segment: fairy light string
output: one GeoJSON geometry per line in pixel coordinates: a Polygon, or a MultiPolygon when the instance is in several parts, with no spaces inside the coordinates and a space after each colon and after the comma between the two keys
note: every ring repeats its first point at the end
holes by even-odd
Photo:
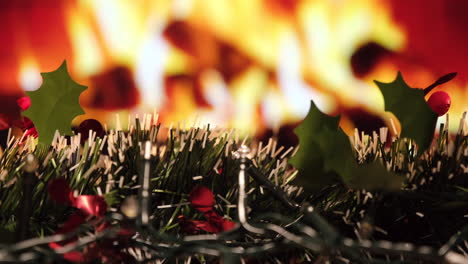
{"type": "MultiPolygon", "coordinates": [[[[130,132],[109,131],[103,139],[91,134],[85,144],[80,146],[80,135],[72,136],[68,142],[58,135],[54,138],[52,150],[36,149],[34,153],[39,162],[35,174],[39,182],[43,184],[58,176],[65,176],[78,196],[94,189],[105,197],[110,206],[110,210],[102,221],[113,223],[110,228],[98,231],[88,223],[68,233],[33,238],[0,247],[0,263],[16,263],[57,259],[65,253],[80,250],[96,243],[117,238],[120,225],[129,225],[136,233],[128,239],[129,247],[124,250],[139,260],[148,262],[179,257],[181,253],[192,256],[201,255],[240,259],[274,252],[280,248],[302,248],[305,258],[325,252],[346,260],[368,257],[370,263],[388,259],[421,260],[461,263],[468,260],[457,248],[468,238],[468,226],[455,234],[440,248],[381,240],[373,241],[362,238],[352,238],[341,235],[321,214],[325,209],[320,206],[313,206],[314,200],[299,203],[295,201],[303,193],[300,189],[285,183],[298,172],[281,165],[295,152],[292,148],[280,153],[272,140],[250,152],[244,139],[242,144],[232,136],[233,132],[203,128],[186,131],[177,128],[168,130],[166,142],[157,141],[157,135],[163,133],[156,124],[140,126],[138,121],[130,132]],[[214,177],[220,177],[219,170],[229,170],[229,178],[234,173],[237,179],[233,188],[219,194],[227,203],[215,205],[228,215],[227,210],[236,210],[240,228],[217,234],[182,235],[172,232],[177,212],[186,211],[187,201],[184,192],[177,191],[179,187],[188,186],[195,180],[207,184],[214,177]],[[262,190],[271,202],[279,203],[290,211],[271,212],[263,214],[249,214],[249,202],[258,198],[262,190]],[[76,236],[81,239],[55,250],[48,247],[48,243],[64,241],[76,236]],[[121,195],[134,193],[139,197],[127,196],[127,208],[113,206],[112,199],[122,199],[121,195]],[[167,220],[165,224],[153,229],[155,215],[167,220]],[[141,170],[128,165],[141,160],[141,170]],[[196,160],[192,157],[204,152],[205,159],[196,160]],[[195,179],[180,176],[185,174],[202,176],[195,179]],[[102,149],[107,149],[107,155],[101,155],[102,149]]],[[[421,173],[426,167],[419,168],[413,162],[401,163],[397,148],[383,149],[380,135],[374,134],[365,140],[358,134],[353,141],[359,162],[371,159],[385,158],[392,169],[398,168],[407,171],[406,195],[419,195],[418,190],[426,188],[432,181],[421,173]]],[[[439,153],[463,161],[458,165],[462,170],[468,155],[467,146],[466,121],[462,120],[455,139],[449,137],[446,126],[441,128],[438,139],[430,151],[439,153]]],[[[20,143],[23,139],[11,138],[0,160],[3,167],[18,167],[21,156],[29,154],[20,143]]],[[[3,213],[14,212],[15,206],[8,198],[13,193],[15,174],[2,175],[3,200],[0,209],[3,213]]],[[[33,217],[49,210],[43,186],[36,186],[33,202],[33,217]]],[[[362,190],[351,190],[357,205],[365,207],[378,198],[373,193],[362,190]]],[[[429,158],[426,164],[435,174],[447,165],[444,159],[432,162],[429,158]]],[[[351,212],[343,212],[343,219],[349,219],[351,212]]],[[[411,144],[401,139],[396,139],[399,144],[411,144]]],[[[324,202],[324,206],[332,209],[335,205],[324,202]]],[[[445,181],[451,181],[455,176],[447,175],[445,181]]],[[[215,191],[222,188],[214,184],[215,191]]]]}

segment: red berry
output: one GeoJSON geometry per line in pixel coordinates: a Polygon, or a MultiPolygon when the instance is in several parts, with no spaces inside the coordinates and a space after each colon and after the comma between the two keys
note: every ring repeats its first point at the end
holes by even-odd
{"type": "Polygon", "coordinates": [[[17,103],[18,105],[21,109],[23,111],[27,110],[30,107],[31,103],[31,99],[29,97],[25,96],[23,97],[22,97],[18,99],[17,98],[17,103]]]}
{"type": "Polygon", "coordinates": [[[100,122],[94,119],[87,119],[80,123],[78,130],[79,133],[81,133],[81,139],[83,144],[88,139],[89,135],[89,130],[91,130],[96,133],[97,137],[103,137],[105,133],[105,132],[100,122]]]}
{"type": "Polygon", "coordinates": [[[445,92],[441,91],[438,91],[432,94],[427,102],[431,109],[440,116],[441,116],[448,112],[449,109],[451,104],[451,99],[449,95],[445,92]]]}

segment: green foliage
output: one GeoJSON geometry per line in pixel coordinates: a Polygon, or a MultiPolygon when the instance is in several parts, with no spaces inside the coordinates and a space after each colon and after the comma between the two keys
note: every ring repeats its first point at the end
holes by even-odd
{"type": "Polygon", "coordinates": [[[304,120],[301,124],[295,131],[299,138],[300,145],[299,150],[296,154],[290,161],[292,165],[299,169],[299,173],[294,183],[304,187],[308,192],[315,192],[329,184],[341,180],[346,183],[349,187],[355,188],[395,190],[399,188],[401,184],[401,179],[397,176],[387,171],[378,161],[374,161],[368,164],[359,165],[356,160],[348,138],[338,125],[340,117],[331,117],[322,113],[311,100],[309,112],[304,120]]]}
{"type": "Polygon", "coordinates": [[[339,117],[331,117],[321,112],[311,100],[311,106],[308,114],[300,126],[296,128],[295,132],[299,138],[300,146],[299,150],[296,154],[289,162],[299,170],[299,173],[295,180],[295,184],[302,186],[308,191],[312,193],[340,179],[351,187],[355,188],[378,189],[399,189],[402,180],[397,176],[387,171],[381,164],[376,161],[369,164],[358,165],[351,146],[349,139],[339,126],[339,117]]]}
{"type": "Polygon", "coordinates": [[[39,142],[46,144],[50,144],[57,129],[63,135],[72,135],[71,122],[75,117],[85,113],[79,104],[79,96],[87,87],[78,84],[71,79],[67,70],[66,60],[58,69],[52,72],[45,73],[41,73],[44,81],[38,90],[25,93],[31,98],[31,107],[23,113],[27,117],[32,120],[39,134],[39,142]]]}
{"type": "MultiPolygon", "coordinates": [[[[308,114],[301,124],[296,128],[295,132],[299,139],[300,145],[299,150],[296,154],[289,162],[300,171],[293,183],[305,188],[309,191],[315,191],[320,189],[326,185],[336,181],[336,172],[330,171],[325,168],[325,160],[327,156],[332,157],[333,153],[337,153],[339,155],[343,155],[344,159],[341,160],[339,166],[350,161],[346,158],[353,153],[343,153],[334,148],[339,147],[339,140],[343,141],[344,135],[340,134],[338,127],[339,117],[332,117],[325,115],[319,111],[312,100],[308,114]],[[337,145],[333,146],[336,142],[337,145]]],[[[333,160],[329,160],[327,163],[328,166],[332,165],[333,160]]],[[[344,149],[345,152],[351,149],[344,149]]]]}
{"type": "MultiPolygon", "coordinates": [[[[447,242],[452,235],[468,229],[465,218],[467,195],[466,174],[461,164],[467,164],[468,136],[460,132],[454,139],[442,128],[428,155],[415,156],[408,140],[399,138],[390,148],[385,148],[377,136],[361,140],[351,148],[350,143],[338,126],[338,117],[325,116],[312,104],[308,118],[298,130],[309,133],[301,136],[308,145],[297,154],[302,157],[304,167],[313,173],[301,170],[297,177],[306,183],[317,174],[307,162],[310,154],[322,163],[314,163],[322,172],[342,180],[345,184],[329,184],[318,192],[311,193],[308,186],[305,191],[307,197],[301,196],[302,188],[289,184],[295,174],[294,170],[286,165],[291,155],[273,155],[277,151],[273,143],[256,151],[251,158],[253,164],[276,185],[288,194],[289,198],[301,205],[310,204],[318,215],[305,217],[302,210],[292,210],[285,207],[267,190],[248,176],[249,222],[256,227],[274,224],[301,238],[301,243],[294,243],[273,231],[252,236],[244,230],[218,234],[217,240],[185,240],[186,235],[178,219],[180,215],[196,220],[206,220],[189,205],[189,193],[198,183],[209,187],[215,195],[217,213],[230,220],[237,221],[237,181],[239,162],[231,152],[241,145],[228,131],[193,128],[187,131],[176,129],[164,130],[155,125],[142,129],[137,119],[131,131],[107,131],[106,139],[92,137],[81,146],[79,136],[71,136],[69,145],[56,144],[33,150],[40,164],[36,173],[38,182],[34,185],[33,208],[29,229],[34,237],[54,234],[75,210],[68,206],[55,204],[47,196],[47,185],[53,178],[64,177],[79,194],[103,194],[107,202],[112,225],[136,228],[135,222],[118,214],[127,197],[138,195],[139,185],[138,177],[142,142],[151,140],[155,148],[152,155],[151,184],[152,195],[151,228],[143,231],[137,239],[125,237],[133,249],[152,248],[152,253],[146,258],[158,258],[169,263],[191,258],[202,263],[240,257],[264,263],[285,263],[309,260],[316,262],[327,258],[331,263],[346,259],[351,263],[369,263],[369,255],[376,261],[382,257],[382,249],[391,254],[389,262],[404,259],[405,263],[422,263],[408,260],[408,255],[402,255],[397,243],[394,248],[381,248],[379,240],[411,242],[415,245],[428,245],[436,249],[447,242]],[[405,176],[405,185],[397,192],[384,192],[370,189],[391,185],[396,176],[382,177],[381,160],[390,165],[390,170],[405,176]],[[219,257],[206,255],[205,247],[220,253],[219,257]],[[168,133],[167,139],[156,141],[159,133],[168,133]],[[246,248],[250,253],[236,254],[238,247],[246,248]],[[330,225],[337,239],[331,239],[328,232],[330,225]],[[306,247],[308,242],[326,247],[306,247]],[[275,246],[268,249],[263,245],[273,242],[275,246]],[[344,178],[346,167],[352,171],[344,178]],[[310,232],[311,228],[317,229],[317,234],[310,232]],[[358,245],[364,238],[367,244],[358,245]],[[359,247],[348,246],[350,241],[359,247]],[[341,242],[348,237],[346,245],[341,242]],[[340,158],[350,163],[341,163],[340,158]],[[148,241],[143,244],[141,237],[148,241]]],[[[0,234],[12,238],[17,225],[16,213],[20,205],[24,158],[31,150],[27,145],[18,144],[18,139],[6,148],[0,160],[0,234]]],[[[59,257],[44,244],[20,251],[26,254],[34,250],[38,259],[48,252],[51,259],[59,257]]],[[[87,239],[101,233],[93,229],[90,220],[78,237],[87,239]]],[[[1,239],[0,251],[17,253],[11,239],[1,239]]],[[[94,244],[78,249],[84,253],[94,244]]],[[[256,143],[245,143],[254,147],[256,143]]],[[[115,248],[104,248],[111,251],[115,248]]]]}
{"type": "MultiPolygon", "coordinates": [[[[157,155],[152,156],[152,164],[151,183],[153,203],[152,214],[154,228],[163,233],[180,233],[177,217],[181,215],[203,221],[203,216],[188,205],[188,196],[194,186],[201,184],[211,189],[217,198],[217,211],[234,221],[237,212],[231,206],[237,203],[237,175],[239,166],[238,161],[232,154],[240,145],[227,130],[194,128],[188,131],[177,129],[161,132],[159,126],[153,125],[149,130],[139,128],[140,121],[136,119],[133,131],[108,131],[107,140],[98,137],[87,141],[82,146],[76,134],[69,139],[73,143],[64,147],[46,147],[36,148],[34,152],[41,166],[38,171],[39,181],[35,186],[32,204],[34,210],[30,229],[33,234],[51,234],[66,220],[73,208],[58,205],[49,199],[47,193],[47,183],[54,178],[63,177],[70,183],[71,189],[77,190],[79,194],[94,195],[101,191],[109,207],[118,210],[127,196],[138,196],[139,184],[138,174],[141,164],[141,141],[149,140],[158,146],[157,155]],[[157,133],[168,133],[167,139],[156,143],[157,133]],[[158,208],[157,205],[175,205],[165,208],[158,208]],[[219,170],[213,170],[216,165],[219,170]]],[[[17,179],[23,176],[24,157],[27,153],[22,145],[14,144],[0,158],[0,171],[4,171],[5,177],[0,179],[0,228],[16,222],[15,215],[20,205],[22,184],[17,179]]],[[[249,186],[254,189],[249,195],[253,210],[259,212],[276,209],[280,211],[284,209],[283,205],[267,192],[260,192],[259,184],[249,178],[249,186]]],[[[266,175],[276,168],[278,182],[282,183],[294,173],[278,165],[279,157],[272,157],[270,152],[260,156],[253,156],[259,170],[266,175]]],[[[60,140],[65,140],[61,135],[60,140]]],[[[290,184],[283,187],[289,188],[290,184]]]]}
{"type": "Polygon", "coordinates": [[[437,114],[433,112],[427,104],[424,98],[424,91],[421,89],[413,89],[406,84],[400,72],[399,72],[395,80],[390,83],[375,82],[380,89],[383,95],[385,104],[385,110],[393,113],[399,120],[401,124],[401,137],[415,140],[419,148],[419,153],[423,153],[430,145],[432,141],[437,120],[437,114]]]}

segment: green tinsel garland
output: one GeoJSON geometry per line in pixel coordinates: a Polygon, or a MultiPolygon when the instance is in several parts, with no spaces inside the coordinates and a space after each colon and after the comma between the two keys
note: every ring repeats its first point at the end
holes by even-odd
{"type": "MultiPolygon", "coordinates": [[[[47,247],[47,243],[19,249],[14,240],[18,227],[18,213],[23,194],[24,168],[27,154],[34,153],[39,165],[35,173],[32,203],[33,212],[27,229],[33,238],[53,235],[75,210],[68,206],[58,205],[48,198],[47,185],[53,179],[64,177],[77,194],[94,194],[103,195],[109,207],[107,218],[113,226],[136,225],[135,221],[125,217],[130,197],[138,197],[139,179],[143,141],[152,141],[151,161],[153,165],[151,173],[152,204],[149,230],[133,238],[125,251],[141,261],[156,263],[190,260],[194,262],[217,262],[221,256],[223,263],[241,261],[251,263],[301,263],[307,261],[318,263],[392,263],[398,262],[429,263],[440,261],[433,251],[416,250],[413,256],[400,244],[386,244],[378,241],[406,242],[440,248],[456,233],[464,231],[449,247],[451,253],[467,256],[468,174],[468,137],[464,128],[464,119],[457,134],[453,137],[442,125],[437,139],[424,155],[414,156],[414,145],[405,139],[396,139],[388,148],[378,134],[367,136],[358,134],[352,139],[358,164],[380,160],[391,170],[405,177],[405,183],[399,192],[371,191],[350,188],[339,181],[315,193],[306,193],[301,187],[290,184],[298,172],[287,162],[297,149],[283,149],[272,139],[267,144],[254,141],[238,139],[233,131],[206,128],[174,129],[162,129],[160,125],[150,125],[137,119],[128,131],[107,131],[104,137],[97,137],[92,131],[84,145],[80,145],[80,135],[68,137],[56,136],[50,146],[36,145],[33,138],[10,140],[0,159],[0,218],[1,242],[0,255],[18,262],[53,260],[60,262],[60,257],[47,247]],[[191,207],[187,197],[195,185],[205,185],[215,194],[215,211],[226,219],[237,222],[238,175],[240,162],[233,153],[244,143],[252,148],[250,159],[254,167],[298,204],[309,204],[315,209],[310,218],[301,210],[290,210],[258,182],[248,177],[248,192],[249,220],[270,230],[278,229],[277,233],[252,234],[242,231],[219,235],[213,240],[197,237],[190,241],[179,225],[178,216],[183,215],[193,219],[203,219],[202,214],[191,207]],[[31,253],[30,258],[24,256],[25,251],[31,253]],[[238,245],[244,251],[235,251],[238,245]],[[423,257],[434,256],[433,261],[423,257]]],[[[83,237],[98,233],[91,224],[75,231],[83,237]]],[[[76,249],[87,251],[91,243],[76,245],[76,249]]]]}

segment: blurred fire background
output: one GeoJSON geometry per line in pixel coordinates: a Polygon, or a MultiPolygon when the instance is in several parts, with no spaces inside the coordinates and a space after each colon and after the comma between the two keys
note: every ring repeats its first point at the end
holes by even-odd
{"type": "Polygon", "coordinates": [[[383,98],[372,80],[391,82],[400,70],[410,86],[424,88],[444,74],[455,71],[459,73],[456,79],[441,87],[452,96],[451,125],[456,126],[461,115],[468,107],[468,1],[463,0],[164,0],[0,0],[0,112],[3,117],[20,113],[15,100],[24,95],[24,91],[37,89],[41,83],[40,73],[54,70],[66,59],[72,77],[79,83],[89,87],[79,99],[87,114],[74,119],[76,124],[87,118],[94,118],[113,126],[116,112],[126,120],[129,113],[159,113],[164,124],[197,118],[200,122],[238,128],[251,133],[264,134],[298,122],[306,115],[311,98],[325,113],[345,115],[342,124],[348,132],[355,124],[363,129],[385,124],[387,118],[383,110],[383,98]]]}

